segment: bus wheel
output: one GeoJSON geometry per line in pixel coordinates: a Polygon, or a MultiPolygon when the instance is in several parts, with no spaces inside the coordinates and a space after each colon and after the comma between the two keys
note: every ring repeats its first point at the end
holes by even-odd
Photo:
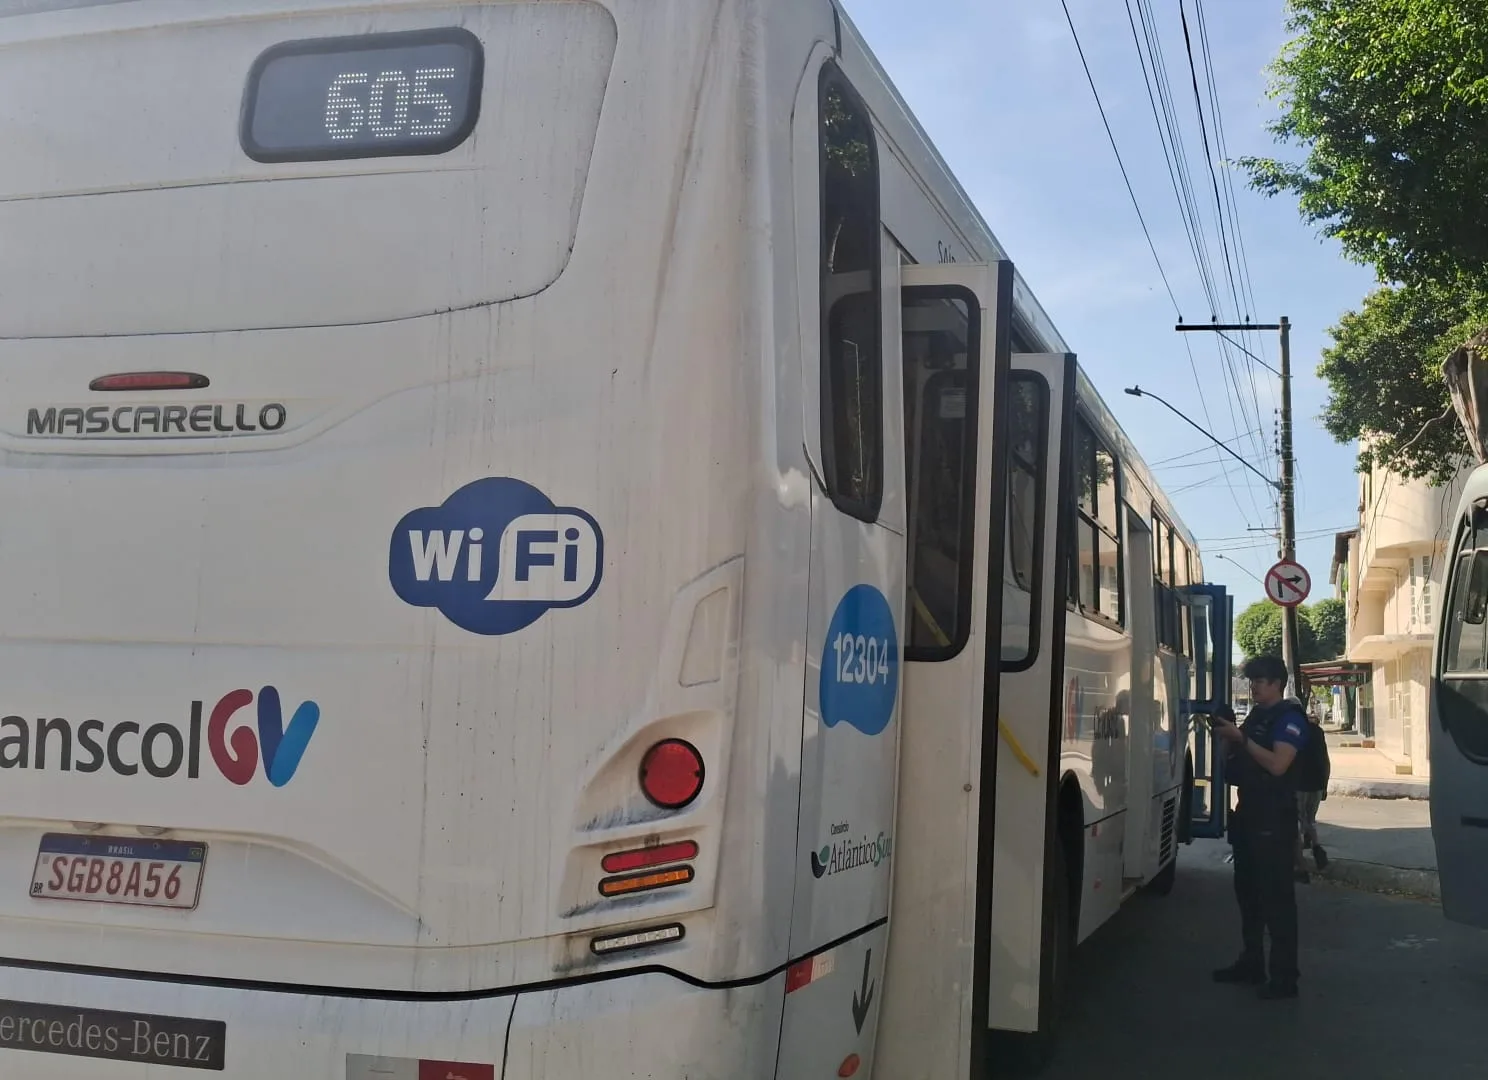
{"type": "Polygon", "coordinates": [[[1193,802],[1194,792],[1194,781],[1192,756],[1188,754],[1185,758],[1184,777],[1180,800],[1177,810],[1178,818],[1177,822],[1178,842],[1184,845],[1189,845],[1193,842],[1192,829],[1194,810],[1193,802]]]}
{"type": "Polygon", "coordinates": [[[1055,894],[1053,898],[1053,915],[1054,927],[1050,943],[1051,955],[1047,974],[1048,982],[1047,994],[1042,1001],[1039,1040],[1046,1045],[1043,1052],[1046,1057],[1052,1053],[1062,1023],[1067,993],[1075,930],[1073,911],[1072,885],[1067,853],[1062,842],[1055,849],[1055,894]]]}
{"type": "Polygon", "coordinates": [[[1175,884],[1177,865],[1176,851],[1173,858],[1156,876],[1144,886],[1146,891],[1156,896],[1166,896],[1170,894],[1175,884]]]}

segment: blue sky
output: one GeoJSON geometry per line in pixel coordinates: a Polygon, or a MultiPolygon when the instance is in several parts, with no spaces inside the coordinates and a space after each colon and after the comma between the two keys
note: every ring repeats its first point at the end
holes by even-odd
{"type": "MultiPolygon", "coordinates": [[[[1175,313],[1112,152],[1059,0],[843,0],[853,20],[1134,441],[1205,551],[1207,577],[1230,588],[1238,611],[1264,594],[1258,580],[1276,556],[1276,540],[1260,530],[1276,528],[1273,493],[1261,480],[1153,401],[1122,394],[1132,384],[1155,391],[1271,476],[1280,380],[1237,352],[1233,354],[1240,391],[1230,382],[1214,334],[1175,333],[1175,313]]],[[[1334,531],[1356,524],[1358,492],[1354,447],[1337,444],[1317,420],[1328,395],[1315,371],[1330,328],[1375,285],[1372,271],[1344,260],[1337,244],[1301,221],[1291,196],[1264,198],[1235,171],[1232,182],[1255,307],[1243,306],[1255,322],[1291,319],[1299,559],[1313,576],[1313,600],[1327,595],[1334,531]]],[[[1067,0],[1074,23],[1144,217],[1186,322],[1207,322],[1212,316],[1172,186],[1123,0],[1067,0]]],[[[1286,39],[1284,0],[1207,0],[1204,8],[1228,155],[1297,155],[1274,144],[1264,125],[1275,113],[1264,70],[1286,39]]],[[[1235,317],[1215,227],[1215,200],[1198,128],[1177,0],[1151,0],[1224,307],[1222,321],[1235,317]]],[[[1193,0],[1186,1],[1206,119],[1211,124],[1193,0]]],[[[1277,335],[1248,336],[1246,345],[1275,368],[1277,335]]]]}

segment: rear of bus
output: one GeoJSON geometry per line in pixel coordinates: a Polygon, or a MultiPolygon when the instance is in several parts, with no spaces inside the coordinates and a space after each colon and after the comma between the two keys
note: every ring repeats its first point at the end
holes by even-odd
{"type": "MultiPolygon", "coordinates": [[[[721,1054],[742,1077],[772,1068],[779,988],[710,989],[772,964],[747,926],[716,935],[726,842],[753,849],[757,835],[722,836],[737,688],[747,469],[748,442],[738,306],[747,270],[735,76],[705,64],[718,13],[690,3],[268,0],[0,0],[0,522],[0,1075],[32,1079],[164,1077],[177,1068],[299,1080],[400,1080],[679,1075],[721,1054]]],[[[735,883],[731,895],[758,913],[760,897],[735,883]]]]}

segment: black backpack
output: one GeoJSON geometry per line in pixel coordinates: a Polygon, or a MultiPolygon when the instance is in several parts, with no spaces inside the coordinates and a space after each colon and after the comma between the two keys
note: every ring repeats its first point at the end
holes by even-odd
{"type": "Polygon", "coordinates": [[[1325,734],[1320,725],[1312,724],[1304,713],[1302,719],[1306,740],[1298,755],[1295,775],[1296,779],[1296,789],[1300,792],[1320,792],[1326,789],[1330,771],[1330,764],[1325,734]]]}

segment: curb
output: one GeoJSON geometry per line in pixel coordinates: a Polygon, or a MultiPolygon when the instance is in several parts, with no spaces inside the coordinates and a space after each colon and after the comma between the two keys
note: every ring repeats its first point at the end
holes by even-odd
{"type": "Polygon", "coordinates": [[[1337,885],[1375,892],[1404,896],[1440,905],[1440,886],[1437,871],[1431,870],[1398,868],[1375,863],[1347,859],[1331,858],[1324,871],[1312,870],[1313,879],[1337,885]]]}
{"type": "Polygon", "coordinates": [[[1422,781],[1398,781],[1348,778],[1329,779],[1328,794],[1334,795],[1381,799],[1403,799],[1424,801],[1429,799],[1429,783],[1422,781]]]}

